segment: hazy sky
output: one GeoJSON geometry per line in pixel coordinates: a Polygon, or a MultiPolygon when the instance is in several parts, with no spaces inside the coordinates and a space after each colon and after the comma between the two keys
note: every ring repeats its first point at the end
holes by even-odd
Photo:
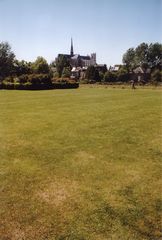
{"type": "Polygon", "coordinates": [[[144,42],[148,43],[161,41],[162,23],[162,0],[0,0],[0,41],[8,41],[11,45],[18,59],[24,59],[28,61],[33,61],[38,56],[43,56],[50,62],[55,59],[58,53],[69,53],[70,49],[70,38],[73,37],[74,47],[74,53],[78,53],[86,55],[96,51],[97,55],[97,63],[105,63],[109,65],[117,64],[122,62],[122,55],[129,47],[136,47],[139,43],[144,42]]]}

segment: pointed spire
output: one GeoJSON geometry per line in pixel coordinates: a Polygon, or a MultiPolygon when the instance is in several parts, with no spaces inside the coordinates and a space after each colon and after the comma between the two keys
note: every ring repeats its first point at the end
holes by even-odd
{"type": "Polygon", "coordinates": [[[71,44],[70,55],[73,56],[74,55],[73,46],[73,41],[71,37],[71,44]]]}

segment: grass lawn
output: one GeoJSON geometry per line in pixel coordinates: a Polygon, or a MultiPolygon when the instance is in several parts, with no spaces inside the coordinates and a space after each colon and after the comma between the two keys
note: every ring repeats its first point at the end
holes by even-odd
{"type": "Polygon", "coordinates": [[[78,89],[66,90],[32,91],[14,91],[0,90],[0,225],[0,240],[115,240],[156,240],[160,239],[161,189],[161,176],[160,161],[162,157],[162,130],[161,126],[162,114],[162,91],[158,89],[117,89],[100,87],[96,88],[87,86],[78,89]]]}

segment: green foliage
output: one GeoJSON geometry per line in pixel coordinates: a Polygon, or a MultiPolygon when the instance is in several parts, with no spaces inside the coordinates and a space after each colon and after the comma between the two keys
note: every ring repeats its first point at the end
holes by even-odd
{"type": "Polygon", "coordinates": [[[30,86],[31,88],[38,89],[50,88],[52,86],[52,82],[50,76],[46,74],[26,74],[16,77],[11,76],[6,78],[5,79],[3,82],[4,88],[7,89],[9,88],[10,89],[12,85],[12,88],[21,89],[21,88],[23,89],[30,86]]]}
{"type": "Polygon", "coordinates": [[[149,45],[146,43],[142,43],[135,48],[136,49],[132,48],[128,49],[124,55],[123,56],[123,62],[126,66],[129,71],[138,66],[140,66],[144,68],[145,71],[149,66],[150,68],[157,67],[155,68],[160,67],[161,61],[162,44],[158,43],[151,44],[149,45]]]}
{"type": "Polygon", "coordinates": [[[27,62],[23,60],[21,61],[15,60],[14,63],[14,74],[18,76],[25,74],[31,74],[32,72],[32,64],[31,62],[27,62]]]}
{"type": "Polygon", "coordinates": [[[50,75],[48,74],[26,74],[16,77],[10,76],[6,78],[5,79],[2,83],[2,84],[1,88],[8,89],[30,90],[56,89],[71,88],[78,88],[79,86],[79,84],[74,81],[70,81],[69,79],[61,79],[61,81],[53,82],[50,75]]]}
{"type": "Polygon", "coordinates": [[[10,47],[9,43],[5,42],[1,42],[0,45],[0,80],[1,80],[7,76],[11,75],[13,72],[14,66],[14,62],[15,56],[13,52],[11,50],[11,45],[10,47]]]}
{"type": "Polygon", "coordinates": [[[95,81],[96,82],[100,81],[99,71],[93,66],[89,66],[86,71],[85,78],[90,81],[95,81]]]}
{"type": "Polygon", "coordinates": [[[100,81],[104,81],[104,73],[100,71],[99,74],[100,81]]]}
{"type": "Polygon", "coordinates": [[[65,78],[70,78],[71,74],[71,70],[70,67],[64,67],[62,74],[62,77],[65,78]]]}
{"type": "Polygon", "coordinates": [[[42,57],[37,57],[36,61],[32,64],[32,69],[34,73],[39,74],[49,74],[49,70],[50,72],[49,67],[47,61],[42,57]]]}
{"type": "Polygon", "coordinates": [[[14,81],[14,77],[13,76],[9,76],[7,77],[3,80],[3,84],[4,82],[8,83],[6,82],[10,83],[13,83],[14,81]]]}
{"type": "Polygon", "coordinates": [[[157,84],[161,82],[162,82],[162,72],[158,69],[157,69],[153,71],[151,75],[151,82],[156,85],[157,84]]]}
{"type": "Polygon", "coordinates": [[[122,82],[128,82],[129,80],[129,74],[126,68],[124,67],[122,67],[118,70],[117,75],[117,81],[122,82]]]}
{"type": "Polygon", "coordinates": [[[86,71],[85,78],[89,80],[94,80],[95,70],[94,66],[89,66],[86,71]]]}
{"type": "Polygon", "coordinates": [[[59,75],[57,71],[53,73],[53,78],[59,78],[59,75]]]}
{"type": "Polygon", "coordinates": [[[94,79],[96,82],[100,82],[101,81],[99,72],[96,68],[95,71],[94,79]]]}
{"type": "Polygon", "coordinates": [[[136,65],[135,62],[135,52],[134,48],[129,48],[123,56],[123,62],[126,66],[128,70],[132,70],[135,66],[136,65]]]}
{"type": "Polygon", "coordinates": [[[117,80],[117,74],[113,72],[109,71],[107,71],[104,76],[104,82],[116,82],[117,80]]]}
{"type": "Polygon", "coordinates": [[[140,46],[139,44],[135,50],[135,58],[134,60],[136,65],[139,65],[145,67],[143,68],[147,68],[149,66],[148,57],[149,48],[148,44],[144,43],[141,43],[140,46]]]}
{"type": "Polygon", "coordinates": [[[18,77],[20,85],[21,84],[25,84],[27,81],[28,83],[29,75],[24,75],[26,74],[22,75],[18,77]]]}
{"type": "Polygon", "coordinates": [[[148,59],[150,67],[157,67],[161,68],[161,64],[162,52],[162,44],[158,43],[154,43],[156,44],[150,44],[149,46],[148,59]]]}
{"type": "Polygon", "coordinates": [[[107,67],[105,63],[104,66],[101,72],[105,74],[106,70],[107,72],[107,67]]]}
{"type": "Polygon", "coordinates": [[[57,59],[56,58],[56,62],[55,62],[58,75],[60,78],[62,76],[64,68],[70,68],[70,63],[68,59],[65,55],[59,55],[57,59]]]}

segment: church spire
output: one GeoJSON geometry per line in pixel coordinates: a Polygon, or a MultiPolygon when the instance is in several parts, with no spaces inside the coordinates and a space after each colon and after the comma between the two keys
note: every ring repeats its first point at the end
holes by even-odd
{"type": "Polygon", "coordinates": [[[71,37],[71,44],[70,55],[73,56],[74,55],[73,46],[73,41],[71,37]]]}

